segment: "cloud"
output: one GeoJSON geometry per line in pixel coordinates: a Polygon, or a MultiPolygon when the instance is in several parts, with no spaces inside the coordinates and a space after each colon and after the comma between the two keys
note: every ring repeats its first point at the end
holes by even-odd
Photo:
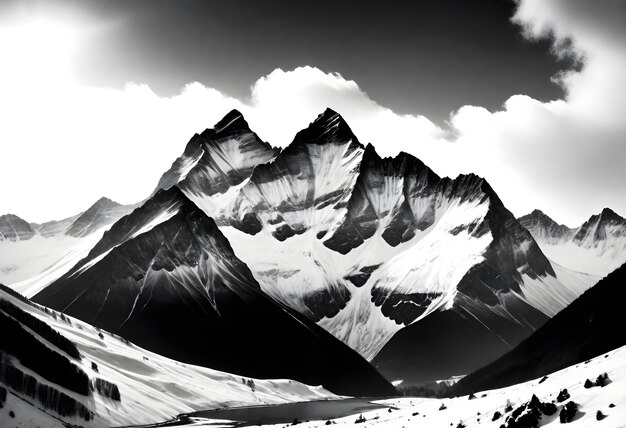
{"type": "Polygon", "coordinates": [[[354,81],[344,79],[341,75],[334,73],[326,73],[316,68],[306,66],[291,71],[275,70],[267,76],[258,80],[251,88],[252,97],[249,105],[243,108],[254,128],[276,145],[285,146],[290,143],[296,132],[304,128],[320,113],[328,106],[341,113],[356,134],[364,143],[373,142],[382,155],[395,155],[413,141],[431,141],[442,137],[445,133],[424,116],[398,115],[369,98],[354,81]]]}
{"type": "Polygon", "coordinates": [[[475,172],[487,178],[509,208],[519,215],[538,207],[561,221],[574,225],[606,205],[626,214],[626,201],[622,194],[626,176],[622,164],[626,156],[624,113],[626,109],[626,36],[623,28],[624,2],[608,0],[590,3],[583,0],[523,0],[514,18],[528,37],[553,37],[555,52],[583,58],[583,68],[560,76],[567,93],[566,99],[542,102],[521,94],[511,96],[499,111],[491,112],[479,106],[462,106],[451,114],[447,129],[440,128],[421,115],[400,115],[372,100],[353,80],[309,66],[287,71],[278,69],[254,82],[248,99],[240,100],[198,83],[187,84],[176,97],[159,97],[146,85],[130,83],[122,90],[88,87],[65,81],[51,85],[44,66],[39,71],[46,84],[37,84],[38,75],[31,70],[20,81],[19,60],[0,49],[0,146],[2,194],[0,198],[0,212],[15,212],[33,222],[75,214],[103,195],[128,203],[143,199],[153,188],[161,174],[181,152],[191,136],[218,121],[230,108],[240,109],[260,136],[274,145],[286,146],[296,134],[328,106],[341,113],[363,143],[372,142],[383,156],[392,156],[402,150],[416,155],[441,175],[475,172]],[[3,73],[2,63],[11,64],[11,82],[3,73]]]}
{"type": "MultiPolygon", "coordinates": [[[[525,0],[520,2],[514,21],[521,25],[526,35],[531,38],[550,37],[554,40],[554,50],[561,55],[573,55],[583,60],[582,70],[565,72],[560,81],[566,91],[566,99],[543,103],[528,97],[519,95],[513,96],[506,102],[502,110],[485,117],[480,128],[461,136],[485,153],[486,143],[480,141],[482,134],[488,130],[495,139],[498,152],[492,159],[506,166],[502,171],[489,171],[489,166],[484,170],[509,207],[516,213],[529,211],[533,205],[544,209],[556,218],[571,224],[577,224],[591,212],[610,206],[622,213],[626,213],[626,199],[622,190],[626,179],[623,161],[626,157],[626,123],[623,116],[626,110],[626,29],[623,24],[626,17],[626,2],[613,0],[590,2],[582,0],[525,0]]],[[[452,118],[452,124],[467,122],[465,116],[472,110],[462,108],[452,118]]]]}
{"type": "Polygon", "coordinates": [[[0,212],[16,212],[31,221],[41,221],[71,215],[87,207],[102,195],[127,203],[137,202],[147,196],[154,187],[159,177],[179,154],[193,134],[213,125],[232,108],[240,109],[260,136],[274,145],[287,146],[296,134],[328,106],[342,113],[364,142],[375,141],[382,154],[394,155],[415,140],[430,140],[442,135],[442,131],[424,117],[400,116],[374,102],[353,82],[311,67],[302,67],[288,72],[277,70],[258,80],[251,89],[251,98],[244,102],[197,83],[187,84],[178,96],[166,98],[158,97],[147,85],[130,83],[122,90],[86,87],[69,83],[47,86],[29,86],[27,81],[6,91],[0,102],[0,112],[6,124],[0,128],[0,141],[5,141],[0,150],[5,165],[0,172],[0,181],[8,184],[0,200],[0,212]]]}

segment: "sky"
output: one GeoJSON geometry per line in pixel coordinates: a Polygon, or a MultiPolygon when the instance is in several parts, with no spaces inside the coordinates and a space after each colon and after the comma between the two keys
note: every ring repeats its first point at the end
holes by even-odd
{"type": "Polygon", "coordinates": [[[418,157],[443,177],[473,172],[485,177],[511,211],[518,216],[539,208],[558,221],[575,227],[607,205],[625,216],[626,101],[626,0],[521,0],[516,3],[503,0],[430,0],[385,2],[331,1],[120,1],[0,1],[0,214],[9,212],[37,222],[72,216],[104,195],[125,204],[145,199],[193,134],[213,125],[232,108],[238,108],[262,139],[282,147],[328,106],[344,116],[361,142],[371,142],[382,156],[393,156],[402,150],[418,157]]]}

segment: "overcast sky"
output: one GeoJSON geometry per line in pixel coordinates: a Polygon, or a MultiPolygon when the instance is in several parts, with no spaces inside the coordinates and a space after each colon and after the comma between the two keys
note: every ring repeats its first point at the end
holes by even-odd
{"type": "Polygon", "coordinates": [[[11,212],[33,222],[73,215],[104,195],[127,204],[145,198],[194,132],[210,127],[232,108],[239,108],[260,136],[274,145],[287,146],[294,134],[328,106],[342,113],[362,142],[372,142],[382,155],[391,156],[402,150],[417,156],[442,176],[473,172],[485,176],[516,216],[538,207],[560,222],[575,226],[607,205],[625,216],[626,97],[626,0],[524,0],[518,5],[503,0],[374,2],[212,1],[0,1],[0,213],[11,212]]]}

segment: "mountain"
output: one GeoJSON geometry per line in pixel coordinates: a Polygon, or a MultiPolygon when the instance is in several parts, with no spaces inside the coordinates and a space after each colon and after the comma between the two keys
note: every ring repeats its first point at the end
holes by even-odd
{"type": "Polygon", "coordinates": [[[270,161],[275,157],[279,150],[262,141],[250,128],[240,112],[234,109],[211,129],[207,129],[200,134],[195,134],[186,146],[182,155],[173,163],[171,168],[162,176],[153,194],[162,189],[166,190],[175,185],[187,193],[190,198],[200,206],[208,204],[205,210],[211,206],[213,197],[220,199],[227,197],[229,189],[239,185],[249,178],[253,170],[257,165],[270,161]]]}
{"type": "Polygon", "coordinates": [[[29,223],[17,216],[12,214],[8,214],[0,216],[0,241],[16,241],[27,240],[33,237],[36,232],[29,223]]]}
{"type": "Polygon", "coordinates": [[[328,108],[307,128],[299,132],[289,146],[279,151],[260,141],[237,111],[230,112],[215,128],[191,139],[183,154],[162,177],[157,189],[175,186],[214,220],[238,256],[250,269],[264,292],[310,319],[373,362],[390,379],[434,379],[471,371],[512,348],[574,299],[598,278],[582,278],[559,266],[553,267],[529,232],[510,213],[487,182],[474,174],[442,179],[414,156],[402,153],[394,158],[380,158],[371,145],[363,146],[340,115],[328,108]],[[466,344],[464,357],[449,350],[455,340],[440,335],[442,327],[454,332],[453,337],[466,344]],[[437,371],[420,363],[435,359],[437,371]]]}
{"type": "Polygon", "coordinates": [[[556,222],[542,211],[536,209],[529,214],[518,219],[521,224],[531,233],[537,242],[548,243],[553,245],[558,243],[563,240],[571,239],[575,234],[575,230],[556,222]]]}
{"type": "Polygon", "coordinates": [[[132,208],[127,206],[122,205],[107,198],[103,197],[94,204],[86,211],[80,215],[68,228],[65,232],[66,235],[77,237],[83,237],[88,235],[105,226],[113,223],[123,216],[129,213],[132,208]]]}
{"type": "Polygon", "coordinates": [[[556,223],[550,217],[538,210],[520,218],[520,223],[529,230],[543,251],[554,264],[558,264],[580,274],[593,276],[599,279],[617,268],[626,262],[626,220],[610,209],[605,207],[599,214],[593,215],[578,228],[570,228],[556,223]]]}
{"type": "Polygon", "coordinates": [[[159,354],[184,362],[253,377],[295,379],[311,385],[321,385],[338,394],[376,396],[396,394],[394,388],[359,355],[303,316],[275,301],[263,293],[247,266],[236,257],[229,243],[211,219],[174,186],[167,190],[160,190],[142,206],[114,224],[87,256],[68,272],[36,295],[33,300],[115,333],[159,354]]]}
{"type": "Polygon", "coordinates": [[[458,392],[463,393],[506,386],[532,379],[592,358],[626,344],[626,331],[622,327],[626,320],[623,309],[623,303],[626,298],[626,265],[622,265],[583,294],[515,348],[497,360],[462,379],[457,385],[458,392]]]}
{"type": "MultiPolygon", "coordinates": [[[[509,351],[596,282],[600,276],[577,272],[550,260],[527,228],[510,213],[486,180],[470,173],[453,179],[440,177],[418,159],[403,152],[393,158],[380,158],[372,145],[361,144],[341,115],[327,108],[283,150],[274,148],[254,134],[241,114],[234,109],[212,128],[195,135],[159,182],[152,195],[140,210],[119,220],[112,229],[117,231],[91,243],[92,250],[84,260],[63,265],[64,276],[55,283],[55,291],[45,290],[37,296],[57,308],[72,310],[74,314],[118,333],[133,326],[118,314],[135,315],[131,308],[141,309],[146,295],[137,286],[151,270],[147,258],[159,256],[159,285],[165,272],[177,271],[173,277],[195,297],[205,299],[211,308],[216,299],[211,288],[203,292],[207,272],[197,270],[204,263],[184,261],[184,277],[178,276],[180,251],[169,230],[186,230],[185,236],[195,236],[197,230],[181,221],[177,205],[163,208],[163,192],[174,192],[188,211],[213,219],[237,258],[263,293],[312,321],[370,361],[388,378],[409,383],[440,379],[472,371],[509,351]],[[108,280],[124,295],[119,301],[107,300],[108,280]],[[80,295],[86,284],[98,291],[80,295]],[[134,261],[109,265],[116,258],[134,261]]],[[[60,275],[52,275],[18,290],[38,291],[60,275]]],[[[194,358],[195,351],[185,345],[178,350],[184,358],[194,358]]],[[[217,279],[240,267],[237,263],[215,273],[217,279]]],[[[142,344],[173,353],[165,342],[142,344]]],[[[567,232],[550,224],[552,236],[567,232]]],[[[223,364],[212,360],[201,364],[223,364]]],[[[224,363],[240,364],[236,359],[224,363]]],[[[88,251],[75,253],[83,257],[88,251]]]]}
{"type": "Polygon", "coordinates": [[[132,206],[121,205],[107,198],[101,198],[84,212],[66,219],[38,224],[28,222],[14,215],[5,215],[0,217],[0,281],[28,296],[32,296],[39,290],[67,271],[79,260],[87,254],[89,250],[113,223],[132,210],[132,206]]]}
{"type": "Polygon", "coordinates": [[[3,339],[0,343],[0,426],[41,427],[51,428],[72,426],[99,427],[153,423],[170,418],[180,413],[229,406],[255,405],[336,398],[333,394],[319,387],[313,387],[289,380],[263,380],[247,378],[205,368],[181,363],[147,351],[128,341],[63,314],[35,304],[7,288],[0,286],[0,327],[3,339]]]}
{"type": "Polygon", "coordinates": [[[37,234],[47,238],[61,235],[65,234],[66,230],[84,213],[82,212],[75,215],[64,219],[58,220],[54,220],[42,223],[29,223],[37,233],[37,234]]]}

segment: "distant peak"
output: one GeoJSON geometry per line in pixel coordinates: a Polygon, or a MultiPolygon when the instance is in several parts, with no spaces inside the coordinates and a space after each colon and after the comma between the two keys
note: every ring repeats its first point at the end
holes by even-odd
{"type": "Polygon", "coordinates": [[[104,196],[99,199],[98,200],[96,203],[106,203],[108,204],[113,203],[113,204],[116,203],[112,200],[104,196]]]}
{"type": "Polygon", "coordinates": [[[620,217],[619,216],[616,212],[611,209],[607,207],[605,207],[601,212],[602,215],[607,215],[616,216],[620,217]]]}
{"type": "Polygon", "coordinates": [[[549,216],[542,211],[538,209],[534,209],[529,215],[531,217],[538,220],[554,222],[554,220],[549,216]]]}
{"type": "Polygon", "coordinates": [[[218,134],[226,131],[230,132],[234,132],[242,130],[249,130],[248,124],[244,118],[242,113],[235,109],[233,109],[222,118],[214,127],[214,132],[218,134]]]}
{"type": "Polygon", "coordinates": [[[532,212],[519,218],[519,220],[527,226],[529,221],[533,223],[537,223],[547,227],[557,226],[568,230],[567,226],[559,224],[556,221],[539,209],[534,209],[532,212]]]}
{"type": "Polygon", "coordinates": [[[3,221],[10,221],[14,220],[25,221],[20,217],[14,214],[8,213],[7,214],[1,215],[0,216],[0,222],[3,221]]]}
{"type": "Polygon", "coordinates": [[[121,206],[121,204],[103,196],[94,203],[90,208],[105,208],[116,207],[121,206]]]}
{"type": "Polygon", "coordinates": [[[380,160],[382,159],[378,153],[377,152],[375,148],[371,143],[367,143],[367,145],[365,146],[363,158],[364,160],[371,159],[380,160]]]}
{"type": "Polygon", "coordinates": [[[23,240],[28,240],[36,233],[30,224],[21,218],[13,214],[6,214],[1,216],[0,217],[0,241],[7,239],[12,241],[23,240]]]}
{"type": "Polygon", "coordinates": [[[474,173],[467,174],[462,174],[455,179],[460,183],[469,188],[473,188],[480,189],[490,200],[492,204],[496,204],[504,209],[504,205],[500,198],[489,182],[485,178],[474,173]]]}
{"type": "Polygon", "coordinates": [[[327,108],[323,113],[319,114],[315,120],[305,129],[299,132],[296,136],[292,144],[296,145],[303,144],[322,144],[338,142],[343,142],[351,140],[359,144],[358,140],[347,123],[340,114],[329,108],[327,108]]]}
{"type": "Polygon", "coordinates": [[[227,113],[219,123],[218,121],[218,126],[222,122],[227,122],[241,118],[243,118],[243,114],[238,110],[237,109],[233,109],[227,113]]]}
{"type": "Polygon", "coordinates": [[[611,209],[607,207],[605,207],[601,212],[599,215],[601,221],[611,221],[626,222],[626,220],[611,209]]]}
{"type": "Polygon", "coordinates": [[[152,197],[149,201],[157,201],[159,204],[165,201],[178,200],[185,201],[188,199],[182,191],[178,186],[179,185],[175,185],[167,189],[159,189],[152,197]]]}
{"type": "Polygon", "coordinates": [[[340,116],[339,113],[328,107],[327,107],[323,113],[318,116],[321,116],[332,117],[336,116],[340,116]]]}
{"type": "Polygon", "coordinates": [[[493,191],[490,186],[484,178],[474,173],[468,173],[466,174],[459,174],[455,180],[466,184],[479,185],[479,186],[486,185],[488,186],[490,191],[493,191]]]}
{"type": "Polygon", "coordinates": [[[335,124],[348,126],[347,123],[340,114],[330,108],[326,108],[321,114],[319,114],[312,124],[316,124],[322,126],[326,125],[327,126],[331,126],[335,124]]]}
{"type": "Polygon", "coordinates": [[[409,163],[414,164],[422,168],[426,168],[432,171],[427,165],[414,155],[410,153],[404,151],[400,151],[394,158],[395,163],[396,162],[401,162],[403,161],[409,163]]]}

